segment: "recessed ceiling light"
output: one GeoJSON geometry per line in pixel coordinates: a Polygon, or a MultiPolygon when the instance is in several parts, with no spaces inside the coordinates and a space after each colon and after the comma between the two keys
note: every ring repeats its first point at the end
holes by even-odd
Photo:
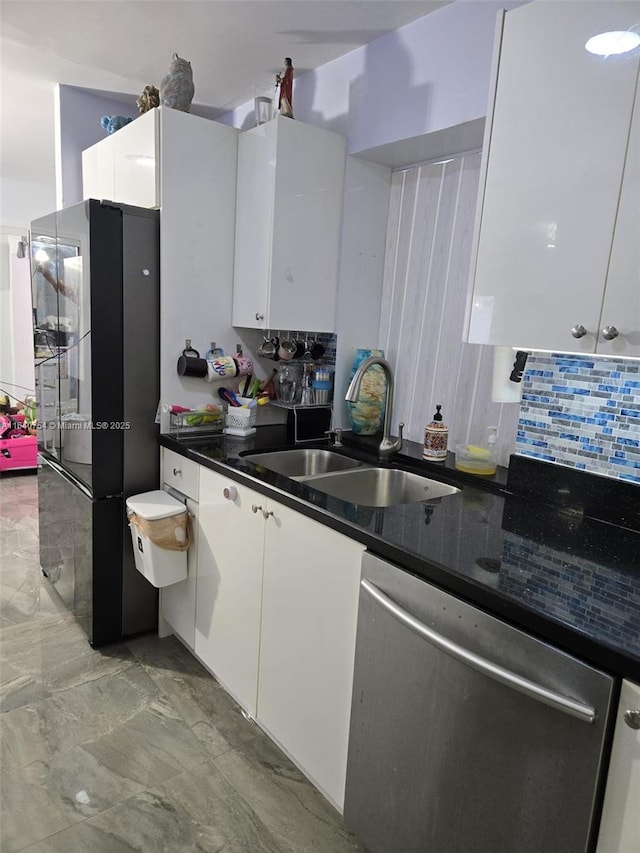
{"type": "Polygon", "coordinates": [[[593,54],[606,56],[624,53],[634,49],[640,45],[640,34],[630,31],[613,31],[598,34],[588,39],[585,45],[585,49],[593,54]]]}

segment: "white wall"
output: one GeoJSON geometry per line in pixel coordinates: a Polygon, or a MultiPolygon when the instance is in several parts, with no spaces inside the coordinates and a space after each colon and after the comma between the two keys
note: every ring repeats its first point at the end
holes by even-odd
{"type": "MultiPolygon", "coordinates": [[[[430,133],[482,117],[486,114],[497,10],[520,4],[484,0],[484,2],[456,2],[382,37],[315,70],[294,78],[293,105],[296,119],[342,133],[347,139],[347,151],[351,153],[414,136],[430,133]]],[[[221,121],[243,128],[253,125],[253,100],[223,117],[221,121]]]]}
{"type": "Polygon", "coordinates": [[[134,100],[128,105],[108,97],[101,97],[74,86],[61,85],[57,86],[59,141],[56,154],[57,196],[55,209],[66,207],[83,200],[81,152],[102,139],[107,135],[100,123],[102,115],[122,115],[133,118],[138,117],[138,110],[134,100]]]}
{"type": "Polygon", "coordinates": [[[31,314],[30,270],[28,257],[16,258],[17,243],[22,235],[0,234],[0,383],[1,393],[8,393],[12,399],[24,400],[25,395],[34,393],[33,345],[31,314]]]}

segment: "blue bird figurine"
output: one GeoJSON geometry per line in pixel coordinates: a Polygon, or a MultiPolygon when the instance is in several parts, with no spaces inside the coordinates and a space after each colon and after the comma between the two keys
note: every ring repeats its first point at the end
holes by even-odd
{"type": "Polygon", "coordinates": [[[105,115],[101,117],[100,123],[103,129],[109,134],[111,134],[120,129],[132,121],[132,118],[119,115],[111,116],[105,115]]]}
{"type": "Polygon", "coordinates": [[[194,87],[192,70],[190,62],[181,58],[175,52],[170,65],[169,72],[162,80],[160,86],[160,104],[180,111],[189,112],[194,93],[194,87]]]}

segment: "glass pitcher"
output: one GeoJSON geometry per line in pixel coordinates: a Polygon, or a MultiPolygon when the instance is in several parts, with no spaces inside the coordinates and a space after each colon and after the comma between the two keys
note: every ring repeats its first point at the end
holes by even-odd
{"type": "Polygon", "coordinates": [[[302,365],[299,363],[287,363],[280,362],[277,369],[277,373],[274,382],[277,400],[287,404],[299,403],[302,391],[302,365]]]}

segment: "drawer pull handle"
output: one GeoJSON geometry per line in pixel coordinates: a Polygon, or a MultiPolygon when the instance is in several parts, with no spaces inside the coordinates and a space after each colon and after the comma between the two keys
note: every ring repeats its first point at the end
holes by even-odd
{"type": "Polygon", "coordinates": [[[253,504],[251,508],[253,513],[256,514],[260,511],[260,512],[264,512],[263,508],[259,505],[253,504]]]}
{"type": "Polygon", "coordinates": [[[182,473],[181,469],[177,468],[173,468],[173,474],[174,476],[178,476],[182,474],[182,473]]]}
{"type": "Polygon", "coordinates": [[[237,490],[235,486],[231,485],[224,488],[223,491],[223,495],[226,500],[234,501],[237,496],[237,490]]]}

